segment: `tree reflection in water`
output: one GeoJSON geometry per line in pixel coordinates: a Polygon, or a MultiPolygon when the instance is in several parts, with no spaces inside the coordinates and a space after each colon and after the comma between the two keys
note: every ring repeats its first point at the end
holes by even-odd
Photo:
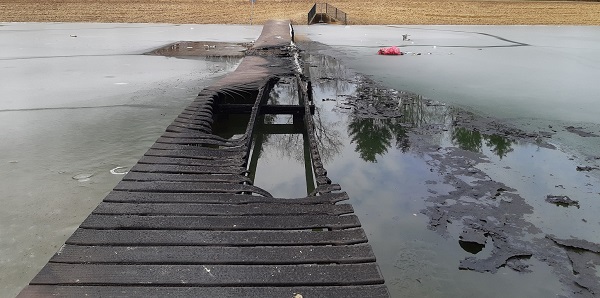
{"type": "Polygon", "coordinates": [[[501,159],[506,156],[509,152],[513,151],[512,146],[514,142],[509,139],[496,134],[490,135],[485,135],[476,130],[471,130],[461,127],[453,128],[452,136],[452,140],[459,148],[475,152],[481,152],[484,141],[486,146],[490,148],[491,151],[501,159]]]}
{"type": "MultiPolygon", "coordinates": [[[[336,59],[330,56],[318,55],[309,55],[307,58],[317,106],[314,119],[317,127],[317,139],[322,143],[318,146],[324,157],[329,158],[339,152],[341,144],[339,133],[335,127],[345,120],[337,116],[332,117],[322,116],[323,112],[319,106],[319,101],[335,101],[335,111],[347,114],[346,130],[349,138],[360,158],[368,162],[377,162],[377,158],[387,153],[392,146],[405,153],[410,151],[411,146],[409,131],[424,134],[434,143],[442,144],[449,139],[456,145],[465,150],[481,152],[484,144],[495,154],[502,158],[512,151],[512,141],[499,135],[485,135],[480,132],[454,126],[457,110],[436,101],[426,99],[414,93],[384,88],[364,75],[357,74],[344,66],[336,59]]],[[[288,144],[282,144],[284,149],[288,144]]]]}
{"type": "Polygon", "coordinates": [[[357,82],[356,94],[349,98],[350,104],[353,108],[349,118],[348,132],[352,142],[356,144],[355,151],[359,153],[362,159],[369,162],[377,162],[377,156],[385,154],[392,145],[397,149],[405,153],[409,151],[411,145],[408,130],[412,128],[424,128],[430,126],[443,126],[451,121],[447,107],[442,104],[424,99],[420,96],[409,92],[401,92],[394,90],[382,88],[367,78],[362,76],[357,82]]]}
{"type": "Polygon", "coordinates": [[[370,162],[376,162],[376,157],[379,155],[383,155],[391,145],[391,141],[393,137],[391,131],[384,122],[378,119],[353,117],[348,126],[348,132],[352,142],[356,144],[356,148],[355,151],[359,153],[360,157],[364,160],[370,162]]]}
{"type": "MultiPolygon", "coordinates": [[[[286,115],[264,115],[264,124],[287,124],[295,126],[294,132],[283,134],[265,134],[261,141],[266,148],[272,148],[281,156],[289,157],[299,162],[305,162],[306,160],[303,144],[306,133],[303,122],[299,119],[294,120],[292,116],[286,115]]],[[[323,117],[321,111],[317,108],[313,117],[313,121],[318,149],[323,162],[327,162],[340,152],[342,145],[340,132],[336,128],[336,124],[323,117]]],[[[280,82],[270,93],[269,104],[298,104],[298,91],[295,79],[280,82]]]]}
{"type": "Polygon", "coordinates": [[[498,135],[491,135],[485,137],[487,146],[489,146],[494,153],[502,159],[504,157],[510,152],[513,151],[512,145],[513,143],[514,142],[509,139],[498,135]]]}
{"type": "Polygon", "coordinates": [[[455,128],[452,134],[452,138],[453,142],[459,146],[459,148],[470,151],[477,152],[481,152],[482,142],[482,137],[479,131],[473,130],[469,130],[465,128],[455,128]]]}

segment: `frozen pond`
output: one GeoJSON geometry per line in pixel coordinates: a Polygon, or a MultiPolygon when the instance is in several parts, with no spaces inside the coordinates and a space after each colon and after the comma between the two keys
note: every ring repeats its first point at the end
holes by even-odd
{"type": "Polygon", "coordinates": [[[27,284],[90,212],[123,177],[119,174],[131,167],[191,100],[215,78],[235,69],[239,60],[191,60],[141,55],[145,52],[181,40],[228,41],[245,42],[255,40],[261,31],[261,27],[239,26],[136,24],[47,24],[3,23],[0,27],[0,124],[3,128],[0,134],[0,201],[3,207],[0,211],[0,297],[13,297],[27,284]]]}
{"type": "MultiPolygon", "coordinates": [[[[600,88],[593,78],[600,77],[600,58],[592,54],[600,50],[600,31],[597,27],[327,26],[296,26],[297,36],[307,36],[332,48],[315,45],[308,56],[317,107],[316,120],[321,154],[330,178],[347,192],[372,245],[393,297],[541,297],[570,296],[575,282],[598,290],[597,257],[577,276],[572,275],[569,245],[558,245],[548,237],[563,239],[577,238],[600,244],[597,215],[600,205],[599,170],[577,171],[578,166],[598,167],[600,138],[574,132],[600,134],[599,103],[594,99],[600,88]],[[454,105],[541,136],[514,140],[457,126],[465,116],[454,105]],[[411,54],[398,57],[375,56],[378,48],[395,44],[411,54]],[[482,245],[465,244],[461,237],[468,230],[486,231],[482,245]],[[567,195],[580,205],[563,207],[546,202],[547,195],[567,195]],[[508,251],[518,255],[502,264],[495,256],[508,251]],[[345,66],[366,74],[385,87],[377,87],[345,66]],[[381,116],[391,110],[398,110],[403,116],[381,116]],[[410,34],[410,41],[402,41],[402,34],[410,34]],[[333,54],[337,60],[317,53],[333,54]],[[367,97],[366,105],[356,98],[367,97]]],[[[238,60],[192,60],[140,55],[145,52],[179,40],[242,42],[254,40],[260,34],[261,26],[117,24],[4,24],[0,24],[0,141],[0,186],[2,190],[0,218],[0,296],[12,297],[29,282],[64,241],[122,177],[120,173],[131,167],[197,93],[215,78],[235,68],[238,60]]],[[[304,173],[302,151],[297,134],[265,137],[256,184],[277,195],[303,195],[305,185],[289,184],[290,178],[301,180],[304,173]]],[[[275,91],[281,99],[294,92],[283,87],[275,91]]],[[[291,119],[279,118],[269,120],[283,124],[291,119]]]]}

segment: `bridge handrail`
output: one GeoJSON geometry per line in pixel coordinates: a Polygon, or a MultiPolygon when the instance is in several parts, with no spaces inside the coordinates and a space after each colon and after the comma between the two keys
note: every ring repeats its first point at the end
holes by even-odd
{"type": "Polygon", "coordinates": [[[347,25],[347,14],[343,11],[334,6],[327,3],[315,3],[312,7],[308,14],[307,24],[309,25],[313,22],[315,17],[319,14],[324,14],[330,17],[339,21],[343,21],[344,24],[347,25]]]}
{"type": "Polygon", "coordinates": [[[343,21],[346,26],[347,24],[347,17],[346,13],[336,7],[333,6],[327,3],[325,3],[325,13],[329,16],[337,20],[343,21]]]}

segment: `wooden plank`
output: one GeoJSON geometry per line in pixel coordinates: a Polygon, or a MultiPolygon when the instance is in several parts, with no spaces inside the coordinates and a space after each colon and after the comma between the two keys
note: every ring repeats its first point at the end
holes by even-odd
{"type": "Polygon", "coordinates": [[[223,298],[262,297],[277,297],[292,298],[299,294],[306,298],[330,298],[334,297],[347,298],[385,298],[390,297],[387,288],[383,285],[341,286],[286,287],[153,287],[149,286],[137,287],[93,286],[61,286],[33,285],[25,288],[17,298],[23,298],[70,297],[80,297],[99,298],[104,297],[123,298],[136,297],[153,298],[176,297],[223,298]]]}
{"type": "Polygon", "coordinates": [[[161,157],[151,156],[143,156],[138,162],[138,164],[158,164],[177,165],[200,166],[244,166],[246,160],[240,159],[236,160],[232,159],[214,160],[205,160],[199,159],[181,158],[161,157]]]}
{"type": "Polygon", "coordinates": [[[191,119],[180,117],[178,117],[174,119],[173,124],[178,123],[184,124],[189,125],[187,124],[195,125],[208,126],[212,126],[213,121],[212,117],[204,117],[196,119],[191,119]]]}
{"type": "Polygon", "coordinates": [[[214,101],[206,102],[208,101],[203,101],[197,102],[199,101],[194,101],[184,109],[182,113],[186,113],[205,112],[212,112],[213,108],[214,101]]]}
{"type": "MultiPolygon", "coordinates": [[[[242,145],[228,146],[219,146],[213,147],[205,146],[201,146],[197,144],[193,144],[193,146],[185,146],[186,150],[192,150],[196,152],[211,156],[217,156],[226,158],[231,156],[235,156],[246,151],[247,151],[246,146],[242,145]]],[[[167,143],[155,143],[153,147],[160,149],[159,147],[166,145],[172,145],[167,143]]]]}
{"type": "Polygon", "coordinates": [[[138,164],[133,166],[130,171],[137,172],[164,173],[192,174],[241,174],[247,171],[242,167],[209,166],[199,166],[165,165],[158,165],[138,164]]]}
{"type": "Polygon", "coordinates": [[[254,104],[231,104],[221,103],[216,106],[216,113],[223,114],[247,114],[251,113],[253,108],[254,108],[254,104]]]}
{"type": "MultiPolygon", "coordinates": [[[[209,142],[203,142],[195,144],[194,143],[184,144],[173,144],[169,143],[155,142],[151,147],[151,149],[174,150],[179,150],[183,151],[185,150],[194,151],[198,151],[198,149],[207,148],[207,146],[211,146],[215,144],[209,144],[209,142]]],[[[217,147],[223,152],[215,154],[230,154],[234,150],[241,154],[246,151],[246,144],[242,142],[243,143],[221,144],[216,145],[215,150],[217,147]],[[233,150],[227,150],[231,148],[233,150]]],[[[240,156],[236,156],[243,159],[244,155],[240,156]]]]}
{"type": "Polygon", "coordinates": [[[191,110],[186,110],[182,111],[179,115],[179,117],[205,117],[212,118],[213,114],[213,113],[212,109],[210,105],[205,105],[202,107],[195,107],[191,110]]]}
{"type": "Polygon", "coordinates": [[[165,137],[161,137],[156,140],[157,143],[168,144],[198,145],[199,144],[215,144],[224,147],[228,149],[225,145],[230,147],[239,146],[237,141],[228,141],[214,140],[203,138],[181,138],[165,137]]]}
{"type": "Polygon", "coordinates": [[[297,123],[295,124],[266,124],[262,125],[261,129],[261,133],[266,134],[272,135],[277,134],[302,134],[304,130],[303,126],[299,125],[297,123]]]}
{"type": "Polygon", "coordinates": [[[323,228],[334,229],[340,229],[360,227],[360,223],[356,215],[338,216],[331,216],[321,215],[309,216],[305,215],[297,216],[189,216],[149,216],[127,215],[106,215],[90,214],[80,226],[81,228],[98,229],[146,229],[169,230],[181,229],[184,230],[293,230],[323,228]]]}
{"type": "Polygon", "coordinates": [[[154,173],[130,172],[123,177],[123,181],[161,181],[184,182],[203,182],[216,183],[220,182],[227,183],[235,183],[252,182],[250,178],[240,175],[218,174],[220,175],[204,174],[176,174],[154,173]]]}
{"type": "Polygon", "coordinates": [[[181,128],[196,130],[202,131],[211,132],[212,126],[213,125],[203,124],[205,125],[200,125],[185,123],[176,122],[172,122],[167,128],[167,131],[171,131],[171,129],[174,129],[178,127],[181,128]]]}
{"type": "Polygon", "coordinates": [[[183,118],[175,118],[171,125],[182,126],[186,126],[186,127],[191,125],[195,126],[199,126],[212,127],[213,121],[212,123],[212,119],[200,120],[190,120],[183,118]]]}
{"type": "Polygon", "coordinates": [[[190,123],[195,123],[193,124],[200,123],[198,124],[204,123],[208,123],[212,124],[214,121],[212,113],[208,114],[209,113],[201,113],[195,112],[197,113],[189,114],[179,114],[177,118],[175,120],[179,122],[190,123]]]}
{"type": "Polygon", "coordinates": [[[154,246],[175,246],[179,245],[212,246],[246,246],[269,245],[348,245],[368,242],[363,229],[355,229],[324,231],[305,230],[301,231],[205,231],[183,230],[99,230],[78,228],[66,242],[67,244],[80,245],[106,245],[139,246],[149,245],[154,246]]]}
{"type": "Polygon", "coordinates": [[[353,213],[353,207],[349,204],[341,204],[337,205],[325,204],[314,205],[298,204],[289,204],[265,203],[237,205],[221,204],[196,204],[190,203],[186,204],[170,203],[121,203],[101,202],[92,213],[95,214],[115,215],[119,214],[142,215],[204,215],[208,216],[225,215],[340,215],[353,213]]]}
{"type": "Polygon", "coordinates": [[[215,98],[218,94],[215,92],[211,90],[205,89],[203,89],[198,95],[186,108],[187,109],[199,109],[205,107],[203,108],[211,109],[214,104],[214,100],[215,98]]]}
{"type": "Polygon", "coordinates": [[[176,125],[172,124],[168,126],[167,125],[166,131],[169,132],[183,132],[181,133],[190,132],[202,132],[211,133],[211,127],[206,126],[200,127],[189,127],[180,125],[176,125]]]}
{"type": "Polygon", "coordinates": [[[185,109],[180,113],[176,119],[196,119],[202,121],[207,121],[212,123],[213,119],[213,111],[205,106],[205,107],[189,109],[185,109]]]}
{"type": "Polygon", "coordinates": [[[178,144],[174,143],[164,142],[157,142],[152,145],[150,149],[177,150],[191,150],[203,152],[207,154],[211,151],[203,149],[212,149],[218,152],[212,154],[231,154],[233,152],[241,153],[245,151],[247,146],[245,142],[224,143],[216,144],[212,144],[209,141],[205,142],[201,141],[197,143],[187,142],[182,142],[178,144]],[[223,151],[220,153],[218,151],[223,151]]]}
{"type": "Polygon", "coordinates": [[[229,140],[216,135],[200,132],[176,133],[178,132],[166,132],[164,133],[163,133],[162,137],[167,138],[182,138],[203,139],[212,139],[221,141],[226,142],[230,141],[229,140]]]}
{"type": "Polygon", "coordinates": [[[121,265],[48,263],[29,284],[106,285],[133,285],[198,286],[279,286],[359,285],[382,284],[383,280],[376,263],[329,265],[204,265],[200,266],[192,265],[121,265]]]}
{"type": "Polygon", "coordinates": [[[299,198],[286,199],[252,195],[217,193],[163,193],[141,192],[113,191],[103,200],[106,202],[153,203],[200,203],[223,204],[271,203],[286,204],[324,204],[329,203],[331,204],[349,199],[348,195],[344,192],[340,193],[329,193],[318,196],[314,196],[299,198]]]}
{"type": "MultiPolygon", "coordinates": [[[[212,139],[178,139],[178,142],[173,141],[169,141],[169,138],[162,138],[159,140],[157,140],[157,143],[166,144],[184,144],[182,145],[191,144],[196,146],[199,145],[207,145],[227,148],[230,147],[238,146],[238,142],[232,141],[224,141],[212,139]],[[184,142],[180,140],[188,140],[188,142],[184,142]]],[[[174,148],[174,146],[170,146],[169,148],[174,148]]],[[[164,147],[166,146],[161,146],[164,147]]]]}
{"type": "Polygon", "coordinates": [[[51,258],[50,262],[58,263],[115,264],[175,264],[190,265],[197,264],[206,265],[210,264],[255,265],[262,264],[266,265],[281,264],[347,264],[375,262],[375,257],[369,245],[361,244],[346,246],[279,246],[229,247],[205,246],[207,247],[189,246],[90,246],[65,245],[51,258]]]}
{"type": "Polygon", "coordinates": [[[246,152],[223,152],[216,154],[212,154],[212,152],[205,152],[201,150],[183,150],[173,149],[169,150],[155,149],[149,149],[145,154],[145,156],[170,157],[180,158],[203,159],[234,159],[238,160],[243,158],[246,156],[246,152]]]}
{"type": "Polygon", "coordinates": [[[254,193],[269,197],[273,196],[263,189],[250,185],[226,183],[210,183],[188,182],[147,181],[121,181],[113,190],[129,191],[134,192],[138,191],[147,192],[176,193],[220,193],[224,192],[229,193],[241,193],[243,192],[254,193]]]}

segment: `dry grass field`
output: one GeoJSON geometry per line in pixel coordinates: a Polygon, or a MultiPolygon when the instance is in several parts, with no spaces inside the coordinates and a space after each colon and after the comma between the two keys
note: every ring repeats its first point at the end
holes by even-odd
{"type": "MultiPolygon", "coordinates": [[[[499,1],[481,0],[477,1],[451,0],[399,0],[395,1],[333,0],[329,3],[348,13],[349,24],[542,24],[600,25],[600,0],[589,2],[565,1],[527,1],[507,0],[499,1]]],[[[245,24],[250,23],[250,0],[0,0],[0,22],[109,22],[140,23],[245,24]]],[[[260,24],[269,19],[290,19],[296,24],[305,24],[308,11],[315,2],[304,0],[257,0],[254,9],[254,23],[260,24]]]]}

